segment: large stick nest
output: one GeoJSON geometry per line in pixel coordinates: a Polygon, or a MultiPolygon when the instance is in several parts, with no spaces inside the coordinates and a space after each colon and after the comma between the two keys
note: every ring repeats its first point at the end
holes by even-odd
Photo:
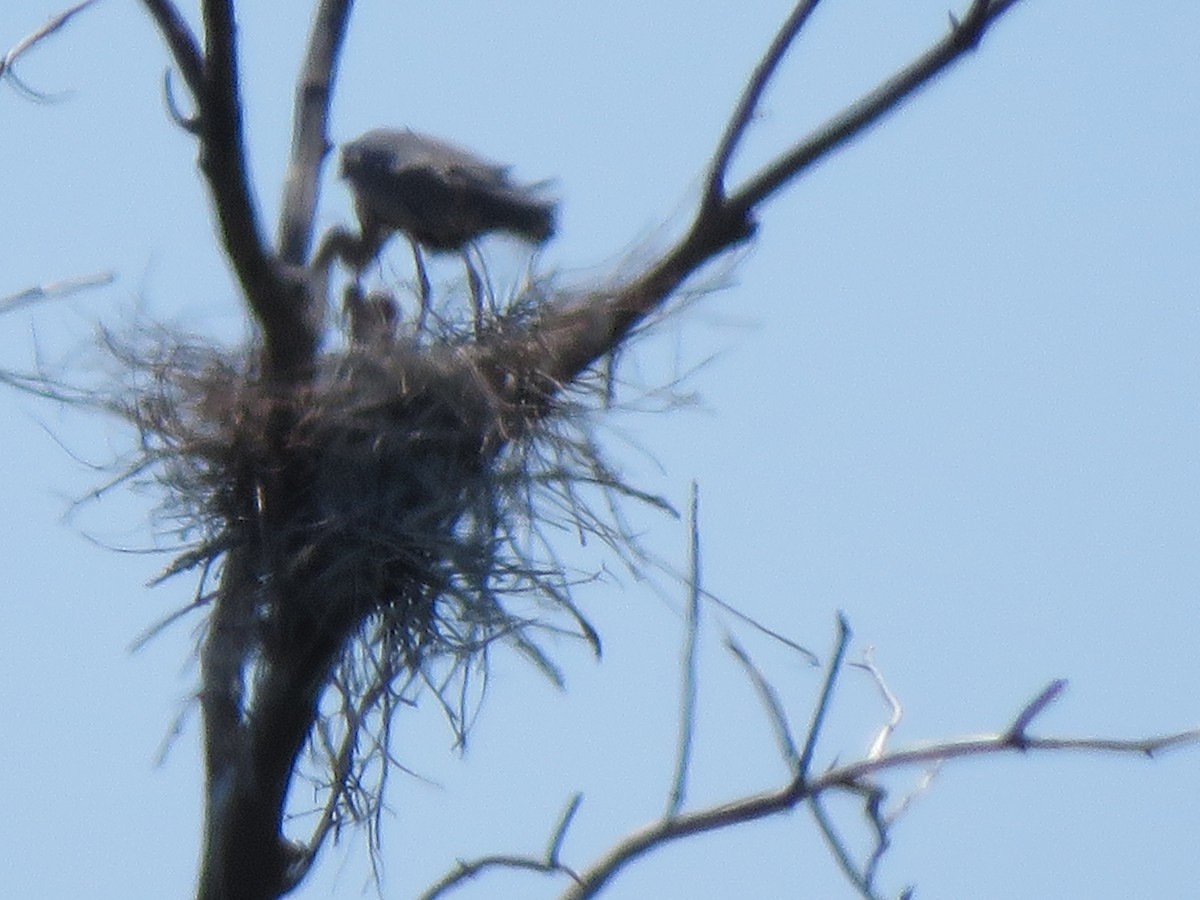
{"type": "Polygon", "coordinates": [[[160,521],[184,547],[165,575],[198,568],[203,574],[196,604],[210,605],[209,629],[218,618],[242,631],[238,649],[247,707],[252,705],[256,679],[273,654],[306,654],[314,631],[338,647],[332,672],[313,673],[325,680],[308,775],[334,796],[338,816],[377,823],[392,712],[430,688],[461,741],[465,737],[493,643],[507,641],[558,683],[561,673],[536,639],[548,633],[581,636],[599,653],[599,637],[571,599],[571,584],[593,575],[564,567],[553,549],[554,531],[598,538],[632,566],[641,556],[618,510],[619,497],[632,496],[668,511],[670,506],[623,483],[605,463],[593,431],[592,413],[601,405],[601,378],[586,378],[549,402],[525,409],[497,394],[495,371],[482,372],[475,342],[439,321],[440,333],[358,343],[323,357],[317,375],[305,390],[282,393],[259,378],[250,354],[224,351],[162,332],[130,342],[108,340],[125,373],[123,385],[104,405],[135,425],[142,443],[126,475],[166,492],[160,521]],[[252,590],[208,589],[224,581],[235,558],[255,583],[252,590]],[[264,499],[283,477],[287,479],[287,510],[269,509],[264,499]]]}

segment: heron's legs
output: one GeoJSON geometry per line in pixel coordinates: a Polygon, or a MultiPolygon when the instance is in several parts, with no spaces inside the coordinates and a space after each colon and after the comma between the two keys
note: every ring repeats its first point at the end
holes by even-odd
{"type": "Polygon", "coordinates": [[[422,254],[417,242],[410,238],[409,240],[413,253],[418,286],[419,311],[417,321],[416,331],[418,335],[424,331],[430,306],[431,294],[431,287],[424,263],[422,254]]]}
{"type": "Polygon", "coordinates": [[[474,331],[477,339],[481,334],[483,329],[483,283],[471,260],[471,244],[467,244],[462,249],[461,253],[467,276],[469,292],[473,307],[474,321],[474,331]]]}

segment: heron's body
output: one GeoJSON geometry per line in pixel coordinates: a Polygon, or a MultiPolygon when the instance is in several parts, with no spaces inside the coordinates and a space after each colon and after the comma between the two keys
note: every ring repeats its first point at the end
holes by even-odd
{"type": "Polygon", "coordinates": [[[407,130],[376,129],[343,146],[341,172],[353,189],[357,213],[365,235],[380,239],[393,230],[403,232],[421,246],[434,251],[460,251],[473,239],[490,232],[508,232],[538,245],[553,235],[555,203],[539,196],[536,188],[513,183],[506,167],[491,163],[453,144],[407,130]]]}

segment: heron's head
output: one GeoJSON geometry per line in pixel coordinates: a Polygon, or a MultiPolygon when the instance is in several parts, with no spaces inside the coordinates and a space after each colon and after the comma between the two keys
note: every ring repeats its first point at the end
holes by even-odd
{"type": "Polygon", "coordinates": [[[352,179],[357,175],[367,172],[385,172],[412,162],[420,147],[420,139],[410,132],[384,129],[375,129],[342,146],[340,173],[343,178],[352,179]]]}

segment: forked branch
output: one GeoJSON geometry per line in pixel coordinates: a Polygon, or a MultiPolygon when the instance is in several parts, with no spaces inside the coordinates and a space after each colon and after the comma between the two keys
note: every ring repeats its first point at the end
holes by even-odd
{"type": "Polygon", "coordinates": [[[991,24],[1016,4],[1019,0],[974,0],[967,13],[960,21],[951,14],[949,30],[943,38],[917,59],[821,125],[749,180],[730,197],[728,203],[735,208],[752,210],[814,164],[883,118],[899,109],[903,103],[962,56],[976,47],[991,24]]]}
{"type": "Polygon", "coordinates": [[[679,286],[710,260],[754,235],[756,213],[765,200],[872,124],[895,112],[909,97],[977,45],[988,27],[1018,0],[974,0],[961,21],[951,16],[949,32],[925,53],[818,128],[738,188],[727,194],[728,167],[749,127],[759,100],[815,8],[817,0],[801,0],[780,30],[751,77],[715,151],[697,215],[687,233],[642,275],[604,296],[588,302],[550,311],[543,319],[536,336],[547,357],[543,373],[551,384],[569,384],[585,369],[615,349],[640,322],[662,305],[679,286]]]}
{"type": "Polygon", "coordinates": [[[200,167],[208,184],[223,246],[241,285],[247,303],[264,336],[266,373],[289,380],[306,377],[313,365],[317,339],[311,319],[312,300],[303,277],[282,267],[264,238],[251,189],[246,162],[238,70],[235,19],[232,0],[205,0],[201,7],[203,31],[201,41],[196,38],[171,0],[143,0],[191,91],[196,114],[186,127],[199,138],[200,167]]]}

